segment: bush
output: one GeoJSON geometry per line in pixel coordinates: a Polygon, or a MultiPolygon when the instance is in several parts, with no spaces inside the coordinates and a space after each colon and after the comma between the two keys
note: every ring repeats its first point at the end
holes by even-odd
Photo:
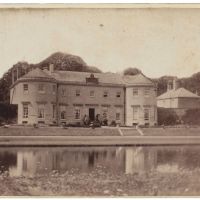
{"type": "Polygon", "coordinates": [[[5,103],[0,103],[0,116],[1,120],[0,121],[2,121],[8,123],[13,121],[13,118],[14,120],[17,116],[17,106],[15,105],[13,105],[5,103]]]}
{"type": "Polygon", "coordinates": [[[159,108],[157,109],[158,115],[158,125],[173,125],[177,124],[177,122],[179,119],[178,115],[176,113],[173,109],[163,108],[159,108]]]}
{"type": "Polygon", "coordinates": [[[200,109],[188,109],[184,115],[183,115],[182,119],[184,123],[194,125],[200,125],[200,109]]]}

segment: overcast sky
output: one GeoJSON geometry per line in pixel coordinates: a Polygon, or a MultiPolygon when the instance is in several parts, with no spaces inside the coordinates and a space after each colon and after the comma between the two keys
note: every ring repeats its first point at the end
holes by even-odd
{"type": "Polygon", "coordinates": [[[142,70],[144,74],[152,78],[167,75],[175,75],[179,77],[189,76],[194,73],[200,71],[200,9],[145,9],[134,8],[130,9],[0,9],[0,76],[16,63],[19,61],[26,61],[30,63],[37,63],[44,59],[54,52],[60,51],[80,56],[89,65],[95,66],[99,68],[103,71],[119,72],[128,67],[136,67],[142,70]]]}

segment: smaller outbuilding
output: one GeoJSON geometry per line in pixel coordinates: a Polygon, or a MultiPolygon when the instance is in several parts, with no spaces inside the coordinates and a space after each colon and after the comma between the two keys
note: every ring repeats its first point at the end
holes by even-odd
{"type": "Polygon", "coordinates": [[[163,108],[169,108],[174,110],[177,114],[181,115],[181,113],[183,114],[186,110],[200,108],[200,96],[197,95],[182,87],[179,87],[179,85],[177,79],[172,80],[174,81],[169,82],[167,88],[167,92],[166,92],[161,95],[157,97],[157,106],[163,108]]]}

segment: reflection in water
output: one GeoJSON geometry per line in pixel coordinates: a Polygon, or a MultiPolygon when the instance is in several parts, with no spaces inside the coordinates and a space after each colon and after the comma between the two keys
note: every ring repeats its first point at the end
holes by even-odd
{"type": "Polygon", "coordinates": [[[175,173],[181,170],[192,170],[200,167],[200,147],[196,146],[188,146],[146,147],[138,146],[140,147],[65,147],[55,148],[51,147],[47,148],[0,148],[0,172],[9,171],[10,176],[33,176],[43,174],[47,174],[52,171],[56,170],[61,173],[65,173],[67,171],[75,168],[82,172],[88,173],[93,169],[100,165],[103,166],[106,172],[131,174],[138,173],[147,173],[154,170],[163,173],[175,173]]]}

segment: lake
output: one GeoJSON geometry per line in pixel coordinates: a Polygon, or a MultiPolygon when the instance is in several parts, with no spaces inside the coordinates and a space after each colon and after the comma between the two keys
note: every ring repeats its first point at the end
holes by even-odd
{"type": "Polygon", "coordinates": [[[124,147],[28,147],[0,147],[0,173],[7,171],[10,177],[14,177],[23,176],[28,177],[32,177],[45,174],[47,175],[53,171],[55,171],[62,174],[69,170],[75,169],[88,174],[93,169],[99,165],[103,166],[106,171],[119,174],[123,173],[126,174],[137,174],[155,171],[162,173],[177,173],[182,170],[187,171],[191,171],[200,168],[200,146],[129,146],[124,147]]]}

